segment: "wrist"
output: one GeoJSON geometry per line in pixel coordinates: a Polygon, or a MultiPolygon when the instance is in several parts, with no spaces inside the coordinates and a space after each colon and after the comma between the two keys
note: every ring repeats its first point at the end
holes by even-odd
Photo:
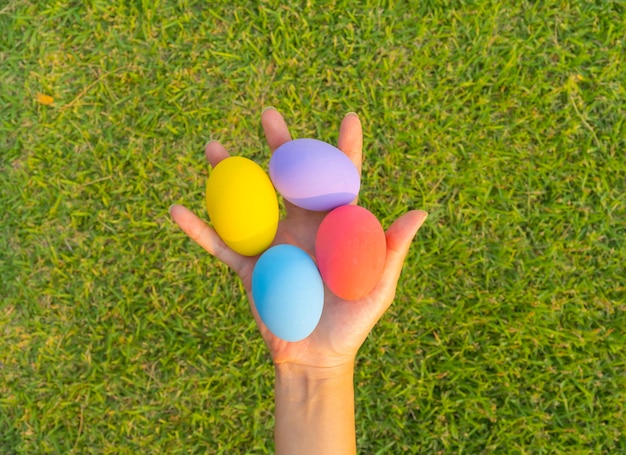
{"type": "Polygon", "coordinates": [[[348,364],[332,367],[313,367],[287,363],[275,365],[275,399],[284,403],[307,405],[327,399],[338,393],[343,394],[348,390],[352,390],[353,385],[354,365],[348,364]]]}
{"type": "Polygon", "coordinates": [[[289,362],[279,363],[274,363],[275,372],[277,380],[292,381],[304,381],[312,383],[320,383],[337,380],[346,379],[352,380],[354,372],[354,361],[349,361],[331,366],[316,366],[297,364],[289,362]]]}
{"type": "Polygon", "coordinates": [[[316,454],[353,455],[356,451],[353,378],[354,362],[328,367],[314,367],[288,363],[275,364],[276,377],[275,388],[275,439],[277,455],[297,453],[301,455],[316,454]]]}

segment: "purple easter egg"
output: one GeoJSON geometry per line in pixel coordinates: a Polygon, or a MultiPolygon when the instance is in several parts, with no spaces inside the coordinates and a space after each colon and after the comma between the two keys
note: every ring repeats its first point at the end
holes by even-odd
{"type": "Polygon", "coordinates": [[[290,141],[277,148],[270,161],[269,168],[270,177],[276,189],[286,200],[299,207],[314,211],[327,211],[343,205],[347,205],[357,197],[360,187],[360,173],[349,158],[339,149],[323,141],[305,138],[290,141]]]}

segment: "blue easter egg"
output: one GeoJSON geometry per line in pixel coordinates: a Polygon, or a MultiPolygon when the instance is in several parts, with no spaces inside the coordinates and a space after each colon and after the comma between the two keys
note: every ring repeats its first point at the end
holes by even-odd
{"type": "Polygon", "coordinates": [[[283,244],[275,246],[265,251],[258,260],[254,268],[252,276],[252,294],[256,308],[262,320],[272,333],[283,340],[295,342],[303,339],[312,333],[319,321],[322,313],[324,298],[324,289],[322,279],[316,265],[308,254],[301,249],[292,245],[283,244]]]}

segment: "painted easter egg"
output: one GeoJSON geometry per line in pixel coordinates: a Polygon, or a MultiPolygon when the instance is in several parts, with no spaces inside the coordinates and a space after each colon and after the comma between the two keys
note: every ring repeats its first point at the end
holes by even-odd
{"type": "Polygon", "coordinates": [[[275,336],[287,341],[299,341],[310,335],[317,325],[322,313],[324,298],[324,289],[322,280],[316,265],[308,254],[301,249],[292,245],[283,244],[272,247],[262,254],[254,267],[252,277],[252,294],[256,308],[263,322],[275,336]]]}
{"type": "Polygon", "coordinates": [[[314,211],[326,211],[349,203],[357,197],[360,186],[360,173],[350,159],[339,149],[323,141],[303,138],[290,141],[277,148],[273,154],[269,166],[269,172],[271,180],[278,191],[285,199],[297,206],[314,211]]]}
{"type": "Polygon", "coordinates": [[[316,257],[321,276],[328,287],[335,295],[346,300],[356,300],[370,293],[382,276],[386,258],[386,239],[384,231],[380,223],[374,215],[365,208],[353,205],[348,205],[334,209],[326,215],[319,227],[316,238],[316,257]]]}
{"type": "Polygon", "coordinates": [[[224,242],[235,251],[243,255],[251,256],[259,254],[270,246],[277,232],[279,213],[277,197],[270,179],[260,166],[247,158],[234,156],[227,158],[220,162],[211,172],[206,185],[206,206],[212,224],[215,230],[224,242]]]}

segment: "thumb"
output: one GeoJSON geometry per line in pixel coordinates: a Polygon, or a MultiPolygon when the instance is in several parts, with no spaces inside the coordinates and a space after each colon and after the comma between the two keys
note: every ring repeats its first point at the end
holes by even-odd
{"type": "Polygon", "coordinates": [[[420,210],[414,210],[408,212],[397,219],[386,231],[387,249],[387,265],[389,265],[389,256],[394,264],[399,261],[400,268],[415,235],[428,216],[427,212],[420,210]]]}
{"type": "Polygon", "coordinates": [[[379,296],[377,300],[383,302],[384,308],[380,308],[384,312],[391,303],[394,297],[398,279],[399,279],[403,264],[413,239],[419,229],[423,224],[428,215],[426,211],[414,210],[408,212],[397,219],[385,232],[387,245],[386,260],[383,275],[375,291],[379,296]]]}

